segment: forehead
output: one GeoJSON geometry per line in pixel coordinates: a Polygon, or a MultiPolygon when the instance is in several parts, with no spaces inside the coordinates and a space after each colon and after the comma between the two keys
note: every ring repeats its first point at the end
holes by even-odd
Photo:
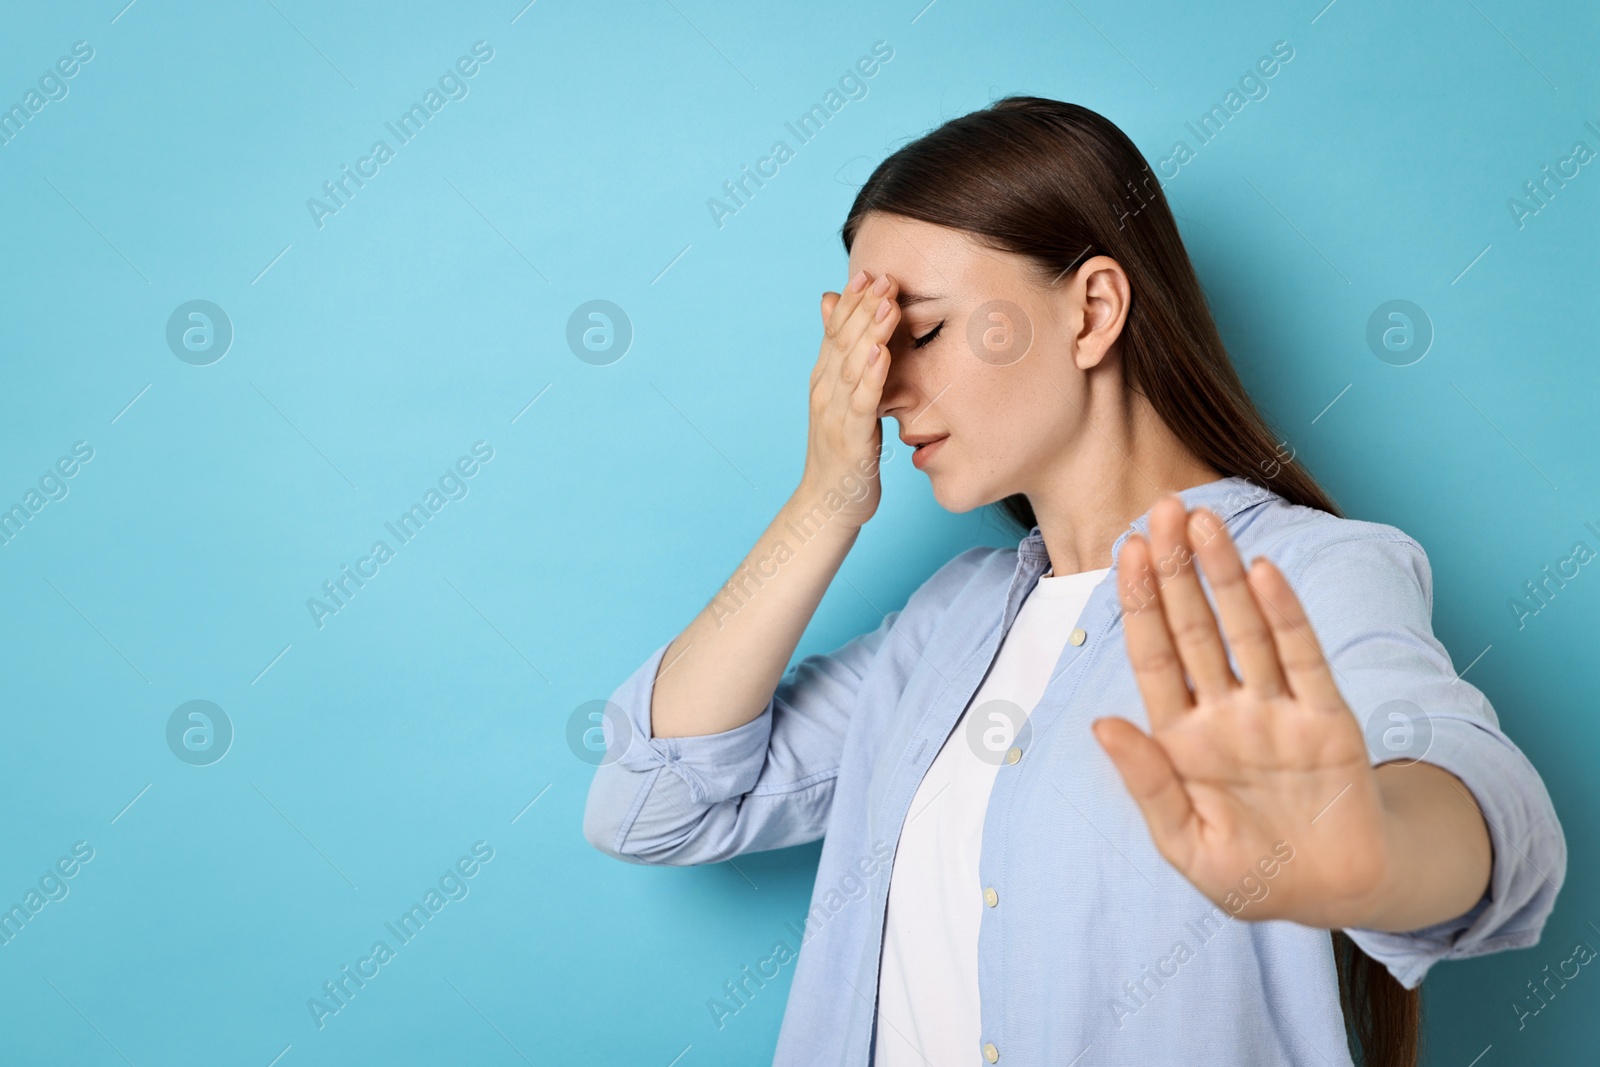
{"type": "Polygon", "coordinates": [[[898,282],[902,293],[944,294],[988,281],[993,282],[1016,269],[1011,257],[983,245],[965,231],[895,215],[876,212],[867,214],[857,229],[849,257],[848,277],[863,268],[873,274],[890,273],[898,282]]]}

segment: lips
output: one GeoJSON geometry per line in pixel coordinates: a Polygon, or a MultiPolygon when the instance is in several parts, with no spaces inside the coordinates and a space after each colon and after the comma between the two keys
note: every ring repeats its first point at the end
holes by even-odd
{"type": "Polygon", "coordinates": [[[943,442],[947,440],[949,435],[931,436],[916,438],[901,438],[905,443],[913,446],[912,464],[919,469],[923,469],[927,462],[941,450],[943,442]]]}

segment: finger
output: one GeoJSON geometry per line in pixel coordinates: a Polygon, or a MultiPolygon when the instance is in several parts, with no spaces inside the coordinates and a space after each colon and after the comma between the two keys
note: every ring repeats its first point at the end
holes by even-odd
{"type": "MultiPolygon", "coordinates": [[[[893,279],[885,274],[873,288],[884,288],[884,293],[875,307],[883,309],[872,314],[860,335],[856,338],[841,367],[835,390],[835,409],[841,417],[850,409],[854,392],[867,373],[869,361],[877,347],[887,348],[887,343],[901,319],[897,302],[898,288],[893,279]]],[[[863,315],[867,309],[865,304],[858,309],[857,316],[863,315]]]]}
{"type": "Polygon", "coordinates": [[[879,345],[876,356],[869,354],[867,364],[862,377],[849,397],[849,411],[858,423],[869,418],[873,426],[880,423],[877,410],[881,400],[883,387],[893,357],[886,345],[879,345]]]}
{"type": "MultiPolygon", "coordinates": [[[[825,345],[819,347],[819,353],[810,375],[810,384],[814,388],[826,370],[831,346],[825,345]]],[[[843,296],[839,293],[827,291],[822,294],[820,308],[825,331],[829,320],[834,309],[843,296]]]]}
{"type": "Polygon", "coordinates": [[[842,296],[841,292],[825,291],[821,299],[821,314],[825,328],[834,310],[842,296]]]}
{"type": "Polygon", "coordinates": [[[862,302],[869,297],[872,275],[862,268],[851,278],[833,307],[825,322],[825,343],[823,348],[826,358],[822,376],[831,376],[836,374],[842,348],[841,334],[849,328],[852,317],[862,302]]]}
{"type": "Polygon", "coordinates": [[[1245,687],[1263,697],[1283,696],[1288,691],[1270,629],[1247,582],[1243,562],[1225,524],[1210,509],[1196,508],[1188,518],[1188,537],[1216,599],[1225,637],[1242,674],[1245,687]]]}
{"type": "Polygon", "coordinates": [[[871,274],[864,269],[860,269],[851,277],[825,321],[825,327],[830,335],[838,332],[861,301],[871,282],[871,274]]]}
{"type": "Polygon", "coordinates": [[[1170,759],[1161,745],[1124,718],[1103,718],[1095,721],[1090,728],[1115,766],[1126,788],[1140,809],[1157,849],[1176,866],[1189,853],[1188,840],[1194,833],[1196,812],[1170,759]]]}
{"type": "Polygon", "coordinates": [[[898,284],[888,273],[878,276],[863,294],[855,309],[836,337],[836,344],[843,355],[847,358],[861,347],[863,338],[870,336],[876,338],[881,322],[898,321],[898,308],[895,302],[898,296],[898,284]]]}
{"type": "Polygon", "coordinates": [[[861,378],[845,401],[840,427],[843,441],[850,454],[865,460],[870,458],[872,469],[862,474],[870,479],[876,477],[882,454],[882,421],[877,412],[891,358],[888,348],[883,348],[875,359],[869,359],[861,378]]]}
{"type": "Polygon", "coordinates": [[[1160,597],[1153,572],[1149,568],[1149,544],[1135,532],[1124,543],[1117,561],[1117,580],[1120,603],[1124,613],[1124,632],[1130,663],[1153,730],[1161,730],[1174,723],[1194,704],[1180,662],[1163,618],[1160,597]]]}
{"type": "Polygon", "coordinates": [[[1184,668],[1193,682],[1197,701],[1222,698],[1237,685],[1224,651],[1215,616],[1198,579],[1192,549],[1187,540],[1187,512],[1180,498],[1168,495],[1151,507],[1149,523],[1151,547],[1166,623],[1184,668]]]}
{"type": "Polygon", "coordinates": [[[1262,613],[1271,628],[1283,672],[1293,695],[1315,710],[1344,711],[1347,707],[1332,676],[1331,670],[1300,602],[1280,570],[1265,557],[1257,557],[1247,574],[1248,583],[1262,613]]]}

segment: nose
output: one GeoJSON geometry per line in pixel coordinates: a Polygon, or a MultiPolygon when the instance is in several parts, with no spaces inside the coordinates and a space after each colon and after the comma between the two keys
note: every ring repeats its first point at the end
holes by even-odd
{"type": "Polygon", "coordinates": [[[906,411],[914,396],[914,390],[908,381],[901,365],[899,354],[890,352],[891,363],[885,379],[876,413],[879,419],[906,411]]]}

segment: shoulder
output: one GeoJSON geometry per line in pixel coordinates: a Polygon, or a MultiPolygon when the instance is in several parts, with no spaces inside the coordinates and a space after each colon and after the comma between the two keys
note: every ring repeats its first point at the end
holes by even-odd
{"type": "Polygon", "coordinates": [[[962,597],[976,590],[991,592],[996,585],[1002,590],[1006,588],[1015,570],[1017,551],[1015,547],[978,546],[963,551],[942,565],[911,594],[904,610],[905,616],[934,618],[941,616],[962,597]]]}
{"type": "Polygon", "coordinates": [[[1406,532],[1390,524],[1336,516],[1311,507],[1293,504],[1275,495],[1238,517],[1235,539],[1246,561],[1255,556],[1265,556],[1274,562],[1297,591],[1304,585],[1327,586],[1342,599],[1364,597],[1388,600],[1396,596],[1417,597],[1431,612],[1432,592],[1431,568],[1422,545],[1406,532]]]}
{"type": "Polygon", "coordinates": [[[938,602],[938,606],[946,606],[970,586],[994,581],[997,576],[1003,576],[1007,582],[1014,571],[1017,552],[1014,547],[975,546],[960,553],[944,564],[927,579],[912,597],[938,602]]]}

